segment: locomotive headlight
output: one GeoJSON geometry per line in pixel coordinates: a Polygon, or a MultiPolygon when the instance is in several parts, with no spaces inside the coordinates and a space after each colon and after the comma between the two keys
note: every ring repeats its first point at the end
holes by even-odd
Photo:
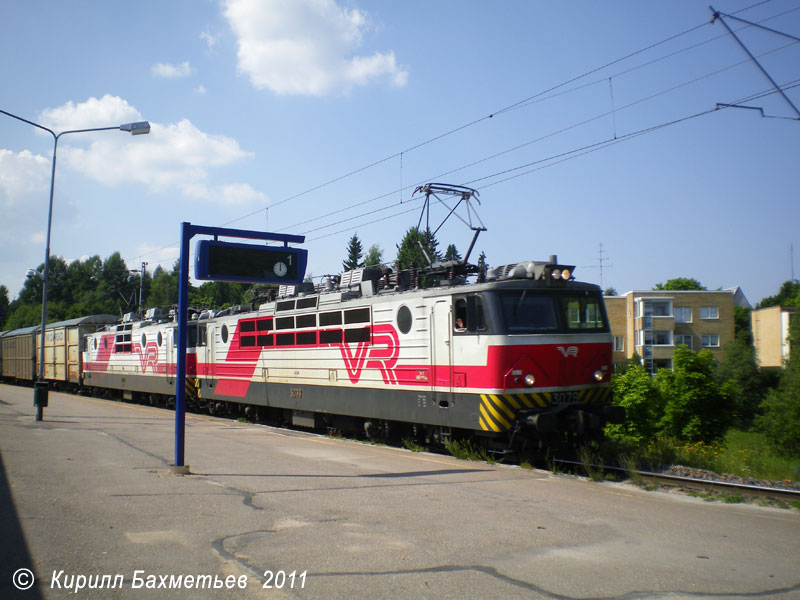
{"type": "Polygon", "coordinates": [[[569,280],[571,276],[571,272],[567,269],[563,269],[561,272],[561,278],[564,280],[569,280]]]}
{"type": "Polygon", "coordinates": [[[604,375],[603,371],[599,370],[596,370],[593,374],[594,379],[599,382],[603,380],[604,379],[604,375]]]}
{"type": "Polygon", "coordinates": [[[529,387],[533,386],[535,382],[535,378],[533,374],[527,374],[524,379],[525,384],[529,387]]]}
{"type": "Polygon", "coordinates": [[[552,278],[555,279],[559,279],[561,276],[561,270],[559,269],[554,269],[551,273],[552,278]]]}

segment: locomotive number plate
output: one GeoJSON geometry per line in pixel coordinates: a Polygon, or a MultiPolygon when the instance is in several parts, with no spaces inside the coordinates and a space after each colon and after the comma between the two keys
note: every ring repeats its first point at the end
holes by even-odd
{"type": "Polygon", "coordinates": [[[578,392],[576,391],[570,391],[568,392],[555,392],[551,393],[551,401],[553,404],[572,403],[579,401],[578,392]]]}
{"type": "Polygon", "coordinates": [[[290,388],[290,398],[302,398],[302,389],[300,388],[290,388]]]}

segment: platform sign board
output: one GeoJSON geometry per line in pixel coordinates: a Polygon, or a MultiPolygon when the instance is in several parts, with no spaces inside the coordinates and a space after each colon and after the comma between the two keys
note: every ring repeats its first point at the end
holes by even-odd
{"type": "Polygon", "coordinates": [[[304,236],[193,225],[185,221],[181,226],[180,268],[178,310],[178,338],[177,343],[175,414],[175,468],[188,470],[184,463],[185,421],[185,390],[186,374],[188,293],[189,287],[189,246],[191,238],[197,235],[212,235],[214,240],[203,240],[198,243],[195,264],[195,274],[197,279],[243,282],[280,283],[288,284],[302,283],[307,263],[307,250],[289,247],[289,243],[304,243],[304,236]],[[219,236],[233,238],[278,242],[283,246],[224,242],[218,240],[219,236]]]}
{"type": "Polygon", "coordinates": [[[195,259],[195,278],[201,280],[213,280],[233,282],[266,283],[299,283],[303,280],[307,263],[307,250],[285,246],[269,246],[216,241],[212,240],[199,240],[196,246],[195,259]]]}

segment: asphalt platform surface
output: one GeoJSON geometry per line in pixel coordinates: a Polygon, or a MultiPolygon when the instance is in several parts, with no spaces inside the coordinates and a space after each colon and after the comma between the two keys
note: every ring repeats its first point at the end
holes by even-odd
{"type": "Polygon", "coordinates": [[[640,599],[800,599],[800,510],[708,502],[674,493],[649,492],[627,484],[591,481],[510,466],[461,461],[453,458],[196,415],[187,415],[186,456],[191,475],[174,475],[174,414],[167,410],[51,392],[44,421],[35,423],[31,389],[0,385],[0,599],[111,598],[522,598],[564,600],[589,598],[640,599]]]}

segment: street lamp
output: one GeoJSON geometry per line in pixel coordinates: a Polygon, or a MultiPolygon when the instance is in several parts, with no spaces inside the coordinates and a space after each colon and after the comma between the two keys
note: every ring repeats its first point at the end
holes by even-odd
{"type": "Polygon", "coordinates": [[[129,132],[133,135],[149,134],[150,130],[150,123],[145,121],[123,124],[119,126],[70,130],[57,133],[48,128],[36,123],[0,109],[1,113],[50,133],[54,139],[49,201],[49,205],[44,268],[43,276],[40,359],[39,364],[39,381],[35,382],[34,403],[37,408],[36,421],[41,421],[43,417],[43,409],[47,404],[48,384],[45,380],[44,373],[46,317],[50,248],[50,242],[55,178],[56,166],[56,156],[58,141],[62,135],[77,133],[113,130],[119,130],[129,132]]]}

